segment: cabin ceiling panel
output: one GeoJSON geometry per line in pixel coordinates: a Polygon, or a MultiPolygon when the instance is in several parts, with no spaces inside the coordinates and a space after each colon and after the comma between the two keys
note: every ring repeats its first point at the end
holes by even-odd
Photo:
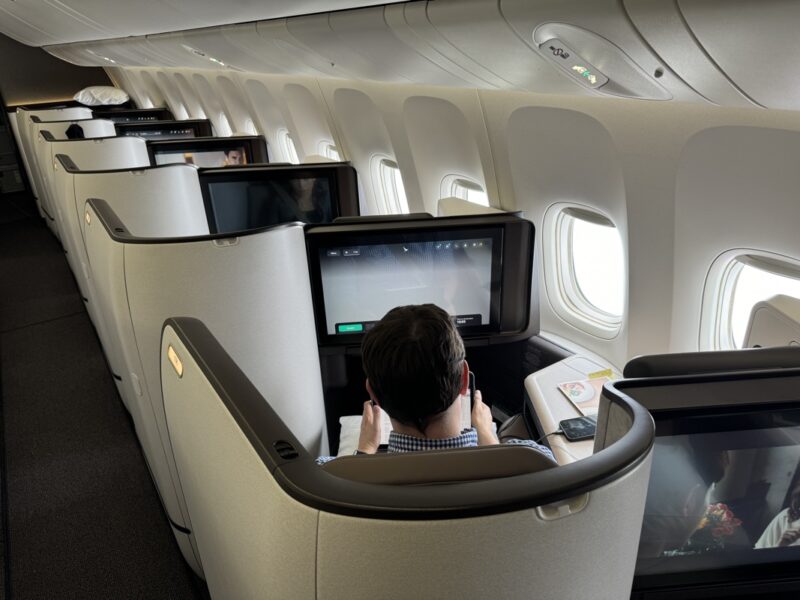
{"type": "MultiPolygon", "coordinates": [[[[609,78],[608,83],[591,91],[596,94],[660,100],[698,101],[698,95],[677,76],[668,67],[650,48],[632,24],[619,0],[575,0],[568,2],[553,0],[540,0],[534,7],[526,0],[500,0],[500,10],[517,35],[534,49],[550,59],[549,51],[544,43],[556,37],[581,59],[609,78]]],[[[573,79],[568,70],[553,65],[562,77],[573,79]]]]}
{"type": "MultiPolygon", "coordinates": [[[[275,53],[265,48],[264,40],[258,33],[256,23],[247,23],[214,28],[183,32],[176,35],[182,39],[179,49],[185,51],[187,46],[207,55],[198,59],[205,60],[208,68],[221,68],[219,62],[234,70],[257,72],[285,73],[286,69],[281,63],[280,58],[276,58],[275,53]]],[[[163,36],[151,36],[151,39],[159,39],[163,36]]]]}
{"type": "Polygon", "coordinates": [[[191,14],[177,26],[169,25],[169,14],[188,10],[186,0],[152,0],[124,7],[119,14],[138,13],[121,32],[116,23],[104,19],[118,0],[31,0],[25,3],[0,0],[0,28],[13,26],[29,42],[39,34],[54,55],[79,65],[153,67],[243,71],[271,74],[490,89],[520,90],[571,96],[608,96],[795,109],[800,105],[800,89],[789,75],[797,52],[795,25],[800,19],[800,3],[777,0],[556,0],[424,0],[383,5],[373,2],[271,2],[240,0],[224,3],[201,0],[191,3],[191,14]],[[103,31],[106,39],[65,45],[49,21],[30,21],[41,13],[57,17],[73,29],[79,26],[103,31]],[[173,32],[134,36],[151,7],[155,18],[162,6],[167,13],[163,26],[173,32]],[[773,48],[784,48],[764,57],[765,37],[773,48]],[[230,20],[250,21],[234,24],[216,24],[226,13],[230,20]],[[277,19],[281,6],[285,14],[304,15],[277,19]],[[586,75],[601,74],[599,84],[586,75]],[[578,64],[561,62],[565,54],[578,64]],[[91,18],[83,18],[81,10],[91,11],[91,18]]]}
{"type": "Polygon", "coordinates": [[[586,95],[590,93],[587,89],[564,76],[518,36],[501,14],[498,3],[487,3],[482,0],[464,0],[458,4],[433,2],[428,5],[427,15],[432,25],[449,44],[460,49],[471,60],[481,65],[510,86],[520,89],[550,93],[586,95]]]}
{"type": "Polygon", "coordinates": [[[387,11],[402,7],[382,7],[335,13],[330,15],[330,27],[350,49],[354,53],[373,64],[370,68],[383,81],[413,82],[429,84],[464,86],[469,82],[441,66],[418,49],[413,42],[410,43],[394,30],[385,16],[387,11]]]}
{"type": "Polygon", "coordinates": [[[474,87],[492,89],[513,89],[513,84],[496,75],[491,71],[472,59],[459,48],[450,43],[431,23],[428,16],[428,9],[431,3],[418,2],[409,4],[403,6],[405,20],[418,36],[421,42],[428,45],[437,53],[441,55],[467,73],[468,73],[475,82],[474,87]]]}
{"type": "Polygon", "coordinates": [[[754,102],[736,86],[712,59],[708,56],[691,31],[687,28],[682,14],[676,2],[664,2],[664,0],[625,0],[624,5],[628,15],[638,30],[650,45],[675,73],[699,94],[716,104],[728,106],[755,106],[754,102]]]}
{"type": "Polygon", "coordinates": [[[341,68],[332,67],[329,60],[294,36],[288,27],[287,19],[278,21],[267,21],[257,23],[257,31],[266,50],[279,61],[290,74],[317,76],[341,77],[345,75],[341,68]]]}
{"type": "MultiPolygon", "coordinates": [[[[403,78],[399,78],[392,75],[391,71],[387,73],[381,69],[380,65],[352,50],[344,39],[331,28],[328,14],[322,14],[287,20],[287,27],[293,37],[308,48],[313,48],[329,65],[331,75],[349,79],[353,78],[395,82],[407,81],[403,78]]],[[[358,33],[359,40],[362,35],[358,33]]]]}
{"type": "Polygon", "coordinates": [[[678,4],[688,26],[710,57],[739,88],[761,105],[771,108],[796,109],[800,106],[800,87],[797,83],[796,68],[800,46],[798,34],[800,19],[800,3],[775,0],[763,0],[756,2],[745,0],[680,0],[678,4]]]}
{"type": "Polygon", "coordinates": [[[309,14],[391,3],[399,0],[297,0],[228,0],[138,0],[134,2],[122,0],[0,0],[0,31],[23,43],[36,46],[90,41],[118,37],[137,36],[309,14]]]}

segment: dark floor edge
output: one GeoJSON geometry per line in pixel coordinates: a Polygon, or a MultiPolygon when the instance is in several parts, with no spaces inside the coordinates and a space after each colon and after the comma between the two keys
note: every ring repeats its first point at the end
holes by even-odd
{"type": "MultiPolygon", "coordinates": [[[[4,401],[2,373],[0,369],[0,510],[0,527],[2,527],[3,546],[4,600],[11,600],[12,596],[10,550],[10,530],[9,523],[6,448],[5,447],[6,438],[5,434],[4,401]]],[[[2,335],[0,335],[0,357],[2,354],[2,335]]]]}
{"type": "Polygon", "coordinates": [[[39,321],[33,322],[3,330],[0,330],[0,335],[19,331],[27,328],[49,323],[60,320],[80,315],[88,312],[85,310],[78,311],[39,321]]]}

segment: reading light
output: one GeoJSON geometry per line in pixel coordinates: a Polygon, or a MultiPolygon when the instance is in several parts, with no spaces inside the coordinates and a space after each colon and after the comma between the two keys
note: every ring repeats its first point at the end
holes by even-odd
{"type": "Polygon", "coordinates": [[[87,225],[91,225],[91,217],[89,211],[86,211],[85,216],[85,221],[87,225]]]}
{"type": "Polygon", "coordinates": [[[539,46],[539,50],[573,78],[592,88],[599,88],[608,83],[609,79],[595,67],[557,38],[553,38],[544,42],[539,46]]]}
{"type": "Polygon", "coordinates": [[[183,374],[183,365],[181,360],[174,349],[172,345],[170,344],[167,351],[168,358],[179,378],[181,378],[183,374]]]}

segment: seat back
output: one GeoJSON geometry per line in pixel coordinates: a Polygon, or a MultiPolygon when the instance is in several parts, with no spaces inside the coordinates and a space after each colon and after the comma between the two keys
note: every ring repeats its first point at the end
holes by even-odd
{"type": "MultiPolygon", "coordinates": [[[[110,304],[109,319],[117,327],[126,369],[123,378],[131,382],[132,401],[137,407],[131,410],[144,450],[171,521],[187,529],[192,529],[185,508],[166,426],[161,393],[159,355],[162,322],[174,312],[199,316],[219,330],[248,373],[264,393],[281,399],[277,409],[310,452],[328,452],[320,372],[302,225],[294,224],[254,232],[235,238],[208,236],[185,239],[142,239],[132,236],[105,202],[91,199],[86,205],[85,231],[87,255],[102,304],[110,304]],[[114,271],[125,274],[123,280],[113,277],[114,271]]],[[[168,169],[191,168],[181,165],[170,165],[168,169]]]]}
{"type": "Polygon", "coordinates": [[[488,447],[405,453],[381,453],[365,457],[359,456],[347,456],[325,463],[322,468],[333,475],[352,481],[390,485],[417,485],[450,483],[496,479],[531,473],[558,466],[554,460],[531,448],[517,445],[497,445],[488,447]]]}
{"type": "Polygon", "coordinates": [[[60,179],[60,166],[55,157],[60,154],[68,155],[75,167],[84,170],[103,170],[149,166],[146,144],[139,140],[139,144],[117,138],[106,138],[63,140],[55,140],[48,130],[39,131],[35,144],[34,151],[40,174],[40,202],[47,215],[48,223],[61,238],[69,233],[63,230],[71,225],[67,221],[64,192],[69,183],[60,179]]]}
{"type": "Polygon", "coordinates": [[[123,216],[131,231],[138,235],[157,238],[187,237],[208,234],[207,220],[198,181],[196,168],[188,165],[168,165],[163,167],[103,172],[87,172],[74,170],[69,161],[58,155],[59,163],[64,177],[70,178],[70,183],[64,187],[64,204],[67,208],[65,220],[73,262],[78,266],[74,267],[75,275],[86,295],[93,320],[102,324],[97,328],[110,363],[116,365],[121,397],[129,411],[136,410],[138,394],[130,383],[130,373],[140,370],[128,367],[132,355],[125,348],[125,330],[116,311],[123,305],[127,311],[127,299],[115,297],[115,290],[124,290],[124,269],[115,262],[112,248],[96,251],[92,260],[88,257],[86,239],[89,220],[86,215],[86,201],[92,198],[103,198],[116,214],[123,216]]]}
{"type": "MultiPolygon", "coordinates": [[[[161,372],[165,412],[175,459],[212,598],[238,599],[262,598],[266,589],[275,597],[352,599],[397,598],[626,598],[630,592],[649,472],[654,430],[649,414],[635,403],[619,402],[619,411],[613,411],[605,398],[600,409],[608,432],[625,432],[601,438],[599,452],[574,464],[471,481],[431,481],[424,485],[373,484],[334,475],[346,463],[400,463],[405,457],[356,457],[335,460],[322,469],[270,406],[280,396],[262,396],[208,329],[195,319],[175,318],[165,324],[161,346],[161,372]]],[[[486,448],[497,460],[529,449],[486,448]]],[[[438,454],[422,453],[412,458],[423,471],[428,457],[438,460],[438,454]]]]}
{"type": "MultiPolygon", "coordinates": [[[[34,196],[38,199],[40,194],[40,177],[33,157],[36,138],[33,131],[34,118],[41,122],[92,119],[92,111],[84,107],[70,107],[42,110],[29,110],[21,107],[16,110],[16,119],[22,157],[28,174],[34,196]]],[[[45,217],[40,206],[40,214],[45,217]]]]}

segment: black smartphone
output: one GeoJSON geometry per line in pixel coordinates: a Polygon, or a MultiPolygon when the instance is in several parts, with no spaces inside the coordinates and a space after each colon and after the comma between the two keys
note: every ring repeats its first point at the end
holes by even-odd
{"type": "Polygon", "coordinates": [[[469,370],[468,375],[468,389],[471,403],[474,399],[476,387],[475,380],[475,376],[473,372],[469,370]]]}
{"type": "Polygon", "coordinates": [[[578,441],[594,437],[596,426],[596,416],[585,416],[581,417],[563,420],[559,423],[559,427],[565,438],[569,441],[578,441]]]}
{"type": "Polygon", "coordinates": [[[475,376],[473,372],[469,370],[468,375],[468,387],[467,394],[462,398],[461,405],[461,426],[463,430],[472,427],[471,413],[474,400],[475,390],[475,376]]]}

